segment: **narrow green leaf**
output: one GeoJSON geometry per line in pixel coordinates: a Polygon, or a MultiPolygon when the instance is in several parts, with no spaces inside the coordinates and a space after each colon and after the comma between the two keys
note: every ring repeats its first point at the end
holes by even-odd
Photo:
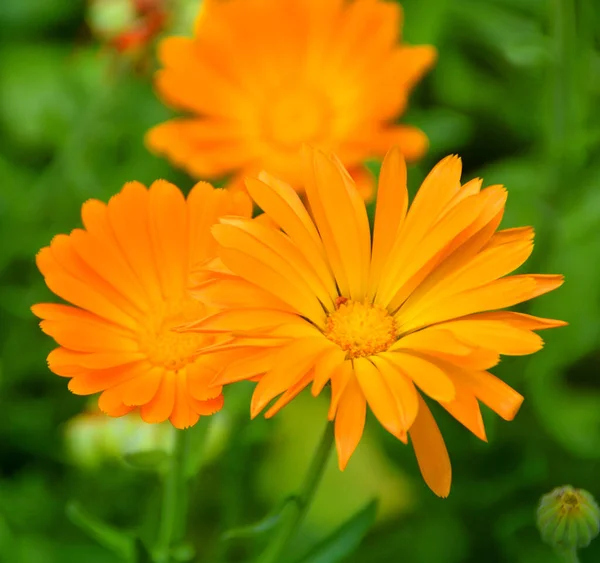
{"type": "Polygon", "coordinates": [[[136,559],[136,549],[135,540],[132,536],[113,527],[90,515],[76,502],[72,502],[67,505],[66,511],[68,518],[88,535],[95,540],[101,545],[119,556],[126,561],[135,563],[136,559]]]}
{"type": "Polygon", "coordinates": [[[358,546],[375,520],[377,509],[377,500],[372,500],[361,510],[334,532],[318,544],[296,563],[337,563],[343,561],[345,557],[353,552],[358,546]]]}
{"type": "Polygon", "coordinates": [[[222,541],[225,541],[233,539],[250,537],[262,534],[274,528],[281,519],[286,507],[292,502],[296,503],[298,500],[296,496],[290,496],[279,506],[277,508],[262,519],[250,525],[231,529],[225,532],[221,537],[222,541]]]}

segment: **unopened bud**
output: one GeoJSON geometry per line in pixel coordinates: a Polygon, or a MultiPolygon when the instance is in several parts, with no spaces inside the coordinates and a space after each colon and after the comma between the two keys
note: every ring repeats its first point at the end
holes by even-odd
{"type": "Polygon", "coordinates": [[[541,498],[537,511],[537,524],[544,542],[559,550],[571,550],[586,547],[599,532],[600,528],[600,510],[593,496],[585,490],[576,489],[568,485],[556,489],[541,498]]]}

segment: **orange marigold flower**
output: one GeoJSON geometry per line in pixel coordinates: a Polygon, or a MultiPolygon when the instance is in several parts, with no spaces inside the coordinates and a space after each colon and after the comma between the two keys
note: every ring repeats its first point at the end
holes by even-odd
{"type": "Polygon", "coordinates": [[[147,136],[148,146],[198,177],[211,178],[234,174],[234,184],[241,183],[244,176],[258,174],[263,168],[300,190],[302,183],[298,153],[302,143],[307,142],[335,152],[363,188],[365,197],[372,191],[372,180],[361,164],[368,157],[382,157],[389,146],[397,144],[407,159],[418,159],[427,148],[427,138],[419,129],[393,123],[405,110],[410,90],[434,62],[436,54],[432,46],[410,46],[399,42],[401,7],[394,2],[374,0],[215,0],[207,3],[201,17],[197,19],[194,38],[171,37],[161,42],[159,56],[164,68],[158,72],[156,82],[158,93],[171,106],[195,115],[166,122],[153,128],[147,136]]]}
{"type": "Polygon", "coordinates": [[[528,355],[542,348],[542,340],[534,331],[566,324],[515,312],[498,311],[550,291],[563,284],[562,275],[507,275],[526,261],[533,248],[533,230],[529,227],[497,231],[505,207],[506,189],[496,185],[482,190],[479,178],[461,185],[461,160],[453,155],[444,159],[430,172],[408,210],[405,163],[400,151],[392,148],[382,164],[372,237],[366,210],[354,184],[338,159],[310,149],[304,152],[305,187],[313,218],[290,186],[266,174],[246,182],[249,194],[276,226],[240,218],[224,218],[213,229],[222,265],[214,264],[214,278],[194,288],[200,298],[230,308],[197,321],[187,328],[197,333],[230,335],[227,341],[205,350],[205,354],[227,352],[230,363],[214,380],[218,386],[245,379],[258,379],[250,407],[253,418],[277,396],[281,396],[265,413],[270,417],[311,383],[314,396],[331,382],[330,420],[335,419],[335,434],[340,466],[343,470],[362,436],[367,403],[384,428],[405,443],[410,436],[423,477],[436,495],[449,495],[452,469],[442,436],[422,395],[428,395],[482,440],[486,440],[479,401],[508,421],[514,417],[524,397],[486,370],[498,364],[500,354],[528,355]]]}
{"type": "Polygon", "coordinates": [[[83,229],[75,229],[68,235],[59,235],[37,255],[37,263],[50,290],[73,305],[44,303],[33,306],[33,313],[42,319],[40,327],[60,345],[48,355],[49,368],[58,375],[70,378],[69,388],[74,394],[87,395],[100,392],[99,407],[108,415],[121,416],[138,407],[145,422],[161,422],[169,419],[175,427],[184,428],[195,424],[200,416],[214,413],[222,407],[221,387],[209,385],[216,373],[207,357],[197,357],[198,349],[216,342],[212,335],[176,333],[171,328],[209,313],[210,309],[188,294],[189,274],[214,256],[215,243],[209,231],[220,214],[233,214],[250,217],[252,204],[245,194],[217,190],[205,183],[197,184],[186,199],[178,188],[165,181],[157,181],[148,189],[138,182],[129,183],[106,204],[92,199],[82,206],[83,229]]]}

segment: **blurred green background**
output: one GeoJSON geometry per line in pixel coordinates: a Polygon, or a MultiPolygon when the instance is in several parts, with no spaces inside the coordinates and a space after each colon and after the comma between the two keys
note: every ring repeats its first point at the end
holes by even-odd
{"type": "MultiPolygon", "coordinates": [[[[559,560],[540,540],[535,525],[535,508],[541,494],[566,483],[600,494],[600,6],[593,0],[405,0],[405,39],[413,43],[431,43],[439,47],[439,63],[414,93],[407,121],[421,126],[431,138],[431,151],[409,174],[413,192],[432,164],[450,152],[462,155],[466,179],[482,175],[486,184],[503,183],[510,191],[504,227],[533,225],[537,233],[536,249],[527,269],[548,273],[565,273],[567,282],[560,290],[536,300],[524,311],[569,321],[569,327],[545,333],[546,347],[532,358],[507,358],[494,371],[527,397],[515,422],[508,424],[484,411],[490,444],[481,443],[440,409],[433,410],[446,439],[455,470],[450,499],[437,499],[422,482],[412,451],[391,437],[371,417],[366,435],[347,471],[340,475],[333,461],[297,544],[298,556],[312,543],[328,535],[373,498],[380,498],[378,520],[353,555],[341,559],[327,556],[313,562],[393,563],[551,563],[559,560]]],[[[139,529],[143,539],[153,532],[161,484],[156,472],[131,468],[119,456],[169,439],[169,428],[150,431],[131,422],[89,415],[66,424],[87,406],[86,400],[68,393],[64,380],[49,373],[44,360],[53,343],[41,334],[29,309],[32,303],[52,299],[34,265],[34,254],[56,234],[78,226],[80,205],[90,197],[106,200],[127,181],[166,178],[188,191],[194,181],[146,151],[142,141],[145,130],[170,115],[153,94],[150,76],[153,60],[121,61],[90,31],[84,0],[0,0],[0,561],[14,563],[108,563],[120,560],[74,525],[79,510],[72,507],[70,520],[64,508],[75,501],[92,515],[122,529],[139,529]]],[[[271,421],[257,420],[248,425],[248,398],[252,385],[241,385],[228,393],[224,412],[194,429],[195,439],[208,446],[198,449],[199,474],[189,499],[190,533],[200,562],[243,561],[265,541],[265,536],[220,540],[226,530],[258,520],[296,489],[323,425],[325,402],[304,395],[271,421]]],[[[186,32],[198,0],[180,6],[178,29],[186,32]]],[[[599,539],[580,554],[582,563],[600,561],[599,539]]],[[[349,537],[360,540],[360,531],[350,531],[349,537]]]]}

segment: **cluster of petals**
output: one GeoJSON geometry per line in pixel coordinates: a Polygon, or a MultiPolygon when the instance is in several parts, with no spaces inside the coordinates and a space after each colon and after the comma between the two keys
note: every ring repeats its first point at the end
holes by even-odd
{"type": "Polygon", "coordinates": [[[365,205],[352,179],[337,157],[306,148],[302,158],[309,212],[292,187],[266,173],[246,181],[247,192],[264,212],[264,220],[230,216],[211,229],[218,244],[218,258],[199,271],[192,293],[204,303],[222,309],[185,327],[191,333],[223,338],[200,352],[203,356],[216,358],[223,367],[212,383],[218,386],[248,379],[257,381],[251,404],[252,417],[265,409],[269,418],[309,385],[316,396],[327,384],[331,389],[329,419],[335,421],[335,435],[340,468],[344,468],[363,435],[367,405],[385,429],[405,443],[410,437],[424,479],[437,495],[448,496],[452,469],[445,443],[425,399],[437,402],[477,437],[486,439],[479,403],[485,404],[505,420],[513,419],[524,397],[488,371],[499,362],[500,355],[526,355],[538,351],[544,343],[535,331],[560,326],[563,322],[502,310],[557,288],[563,281],[562,275],[510,274],[525,262],[533,250],[533,230],[529,227],[498,230],[506,203],[506,190],[497,184],[483,189],[479,178],[461,185],[461,160],[451,155],[436,165],[424,181],[409,209],[404,158],[399,149],[391,149],[382,164],[372,233],[365,205]]]}
{"type": "Polygon", "coordinates": [[[176,333],[174,328],[210,313],[211,309],[191,297],[187,290],[191,274],[214,256],[215,244],[209,230],[220,215],[231,214],[249,217],[253,208],[246,194],[217,190],[205,183],[196,184],[186,199],[178,188],[164,181],[157,181],[148,189],[138,182],[129,183],[106,204],[92,199],[82,207],[83,228],[74,230],[68,235],[58,235],[38,253],[37,264],[49,288],[68,303],[44,303],[35,305],[32,310],[41,320],[40,327],[60,345],[48,355],[48,366],[54,373],[69,378],[69,388],[74,394],[85,395],[100,393],[99,408],[108,415],[121,416],[137,408],[145,422],[161,422],[169,419],[175,427],[184,428],[195,424],[200,416],[214,413],[224,405],[220,387],[211,385],[219,367],[211,365],[211,358],[196,355],[199,349],[218,342],[220,338],[209,335],[176,333]]]}
{"type": "Polygon", "coordinates": [[[397,145],[408,160],[419,158],[427,148],[427,137],[418,128],[394,123],[405,111],[410,90],[435,61],[436,51],[430,45],[412,46],[400,42],[401,9],[398,3],[381,0],[206,0],[197,20],[193,38],[169,37],[161,42],[158,55],[163,67],[156,76],[156,91],[168,105],[186,114],[158,125],[148,133],[147,144],[151,150],[165,156],[198,178],[233,177],[232,185],[243,185],[243,176],[256,176],[263,168],[298,189],[302,189],[302,176],[297,156],[303,142],[334,151],[350,171],[366,198],[372,191],[372,179],[363,166],[364,159],[382,157],[390,146],[397,145]]]}

